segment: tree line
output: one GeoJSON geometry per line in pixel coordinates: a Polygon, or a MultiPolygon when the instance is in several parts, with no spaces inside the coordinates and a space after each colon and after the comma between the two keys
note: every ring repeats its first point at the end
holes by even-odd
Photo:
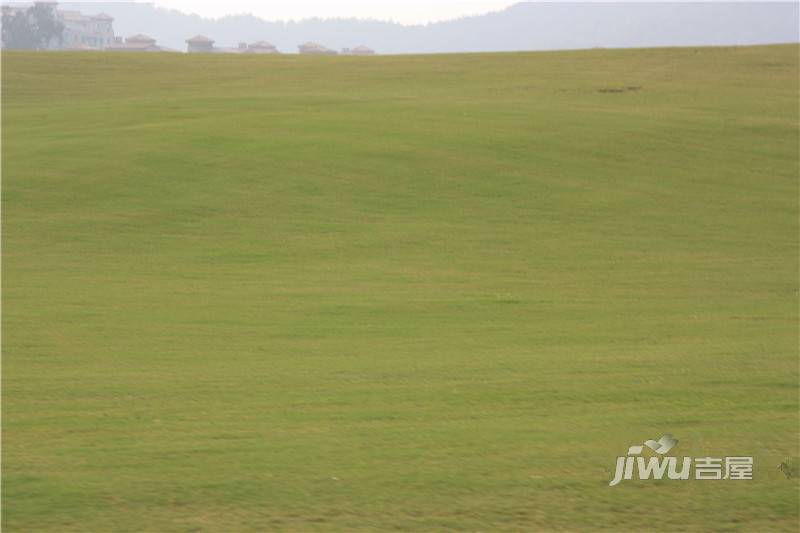
{"type": "Polygon", "coordinates": [[[54,43],[60,47],[62,41],[64,26],[58,19],[54,7],[44,3],[37,3],[26,9],[14,9],[9,6],[2,6],[2,47],[10,49],[26,49],[39,50],[51,48],[54,43]]]}

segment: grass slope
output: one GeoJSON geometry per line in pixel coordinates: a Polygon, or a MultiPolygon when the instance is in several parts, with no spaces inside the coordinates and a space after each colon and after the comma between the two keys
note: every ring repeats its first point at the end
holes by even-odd
{"type": "Polygon", "coordinates": [[[352,530],[796,530],[799,488],[777,466],[798,452],[798,46],[353,58],[3,53],[3,523],[6,531],[352,530]],[[609,488],[615,458],[637,442],[673,432],[678,456],[754,455],[754,481],[636,481],[609,488]]]}

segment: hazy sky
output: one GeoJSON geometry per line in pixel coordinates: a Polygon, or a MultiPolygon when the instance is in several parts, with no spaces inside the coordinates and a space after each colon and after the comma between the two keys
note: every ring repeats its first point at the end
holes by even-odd
{"type": "Polygon", "coordinates": [[[515,3],[514,1],[407,0],[403,1],[394,0],[386,1],[379,0],[365,1],[315,1],[305,0],[283,1],[231,0],[154,0],[155,5],[215,18],[230,14],[249,13],[267,20],[296,20],[313,17],[329,18],[334,17],[352,17],[391,20],[405,24],[423,23],[451,19],[466,15],[480,14],[502,9],[515,3]]]}

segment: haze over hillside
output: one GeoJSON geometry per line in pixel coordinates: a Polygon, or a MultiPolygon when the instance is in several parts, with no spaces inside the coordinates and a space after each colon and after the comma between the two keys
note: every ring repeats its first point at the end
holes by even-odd
{"type": "Polygon", "coordinates": [[[219,46],[232,46],[244,41],[269,40],[284,52],[296,52],[298,43],[316,41],[335,49],[365,44],[382,53],[423,53],[574,49],[600,47],[632,47],[785,43],[800,41],[797,21],[800,14],[797,2],[765,3],[568,3],[528,3],[516,4],[502,11],[424,25],[403,25],[386,21],[351,19],[312,19],[284,22],[269,21],[250,15],[238,15],[212,19],[156,7],[151,4],[117,3],[60,3],[60,9],[77,9],[87,13],[105,12],[113,16],[116,34],[126,36],[142,32],[151,36],[164,46],[185,50],[185,39],[199,33],[214,38],[219,46]]]}

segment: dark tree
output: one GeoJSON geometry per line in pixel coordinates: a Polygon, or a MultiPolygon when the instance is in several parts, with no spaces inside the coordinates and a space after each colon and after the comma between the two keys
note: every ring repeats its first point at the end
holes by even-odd
{"type": "Polygon", "coordinates": [[[62,23],[58,20],[54,6],[54,4],[44,3],[36,3],[28,10],[34,23],[36,30],[36,34],[41,48],[48,48],[50,43],[56,41],[60,45],[62,38],[64,27],[62,23]]]}
{"type": "Polygon", "coordinates": [[[30,25],[26,11],[12,9],[8,6],[3,6],[2,11],[2,43],[4,48],[15,49],[32,49],[36,48],[36,37],[30,25]]]}
{"type": "Polygon", "coordinates": [[[3,6],[2,13],[2,42],[4,48],[15,49],[47,49],[52,44],[61,42],[64,26],[58,19],[52,4],[44,3],[37,3],[25,10],[13,9],[8,6],[3,6]]]}

